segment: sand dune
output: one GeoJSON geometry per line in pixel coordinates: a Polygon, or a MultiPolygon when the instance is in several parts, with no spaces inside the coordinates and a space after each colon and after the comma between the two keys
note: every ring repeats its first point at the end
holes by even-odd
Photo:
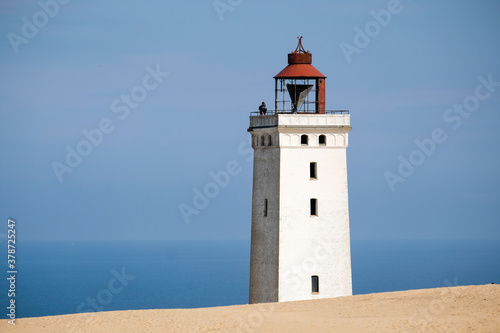
{"type": "Polygon", "coordinates": [[[500,285],[467,286],[395,292],[353,296],[319,300],[190,309],[119,311],[18,319],[15,326],[8,324],[7,320],[0,320],[0,332],[48,332],[52,333],[59,332],[196,332],[434,332],[500,332],[500,285]]]}

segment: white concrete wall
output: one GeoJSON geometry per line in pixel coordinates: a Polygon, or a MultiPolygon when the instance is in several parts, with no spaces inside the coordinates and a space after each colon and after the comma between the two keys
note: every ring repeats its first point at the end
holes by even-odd
{"type": "Polygon", "coordinates": [[[281,148],[280,210],[279,251],[279,301],[300,300],[352,295],[348,202],[346,163],[346,152],[344,148],[320,148],[304,147],[292,148],[281,148]],[[317,180],[309,180],[309,162],[317,162],[317,180]],[[318,202],[318,216],[310,216],[310,198],[316,198],[318,202]],[[311,288],[311,278],[314,274],[319,276],[319,293],[313,294],[311,288]]]}
{"type": "Polygon", "coordinates": [[[277,115],[255,116],[250,116],[250,127],[275,126],[285,127],[288,126],[306,126],[310,125],[315,126],[350,126],[350,114],[275,114],[277,115]]]}
{"type": "Polygon", "coordinates": [[[250,303],[299,300],[352,295],[346,154],[350,127],[348,115],[275,115],[251,117],[251,131],[255,150],[254,159],[254,179],[252,217],[252,236],[250,294],[250,303]],[[310,198],[318,199],[318,216],[310,217],[310,198]],[[310,162],[317,162],[317,180],[310,180],[309,175],[310,162]],[[312,293],[311,275],[319,275],[319,293],[312,293]],[[262,217],[262,203],[268,198],[268,217],[262,217]],[[309,136],[308,146],[300,145],[300,137],[303,133],[309,136]],[[326,145],[319,145],[319,135],[326,135],[326,145]],[[265,136],[265,147],[261,146],[261,135],[265,136]],[[267,147],[269,137],[272,138],[272,147],[267,147]]]}

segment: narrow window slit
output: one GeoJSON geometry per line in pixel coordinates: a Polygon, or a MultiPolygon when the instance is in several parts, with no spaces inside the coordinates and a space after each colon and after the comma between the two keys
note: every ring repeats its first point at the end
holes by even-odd
{"type": "Polygon", "coordinates": [[[312,216],[316,216],[318,215],[318,211],[317,200],[316,198],[312,198],[311,200],[310,198],[310,215],[312,216]]]}
{"type": "Polygon", "coordinates": [[[310,165],[310,179],[317,179],[317,163],[315,162],[311,162],[310,165]]]}
{"type": "Polygon", "coordinates": [[[319,276],[311,276],[312,286],[312,293],[319,293],[319,276]]]}

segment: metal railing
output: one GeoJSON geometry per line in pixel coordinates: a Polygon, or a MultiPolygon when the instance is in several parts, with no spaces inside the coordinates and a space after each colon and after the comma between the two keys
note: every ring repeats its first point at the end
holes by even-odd
{"type": "MultiPolygon", "coordinates": [[[[316,112],[295,112],[291,111],[275,110],[267,110],[265,115],[286,114],[320,114],[316,112]]],[[[325,110],[325,114],[349,114],[349,110],[325,110]]],[[[258,116],[260,115],[260,111],[254,111],[249,114],[252,116],[258,116]]]]}

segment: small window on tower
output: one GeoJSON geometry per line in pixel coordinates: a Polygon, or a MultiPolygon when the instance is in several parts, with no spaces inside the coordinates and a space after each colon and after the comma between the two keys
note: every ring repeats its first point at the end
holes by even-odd
{"type": "Polygon", "coordinates": [[[311,277],[312,283],[312,293],[319,293],[319,276],[313,276],[311,277]]]}
{"type": "Polygon", "coordinates": [[[311,162],[310,165],[310,180],[317,179],[317,163],[315,162],[311,162]]]}
{"type": "Polygon", "coordinates": [[[270,136],[268,136],[268,146],[272,146],[272,137],[270,136]]]}
{"type": "Polygon", "coordinates": [[[269,200],[265,199],[264,204],[264,217],[267,217],[268,213],[268,201],[269,200]]]}
{"type": "Polygon", "coordinates": [[[261,138],[261,142],[260,146],[264,146],[265,140],[265,138],[262,134],[261,138]]]}
{"type": "Polygon", "coordinates": [[[317,200],[316,198],[312,198],[311,200],[310,198],[310,215],[312,216],[316,216],[318,215],[318,211],[317,200]]]}
{"type": "Polygon", "coordinates": [[[324,135],[320,135],[319,138],[319,145],[326,145],[326,136],[324,135]]]}
{"type": "Polygon", "coordinates": [[[308,145],[308,136],[306,135],[302,135],[301,138],[301,145],[308,145]]]}

